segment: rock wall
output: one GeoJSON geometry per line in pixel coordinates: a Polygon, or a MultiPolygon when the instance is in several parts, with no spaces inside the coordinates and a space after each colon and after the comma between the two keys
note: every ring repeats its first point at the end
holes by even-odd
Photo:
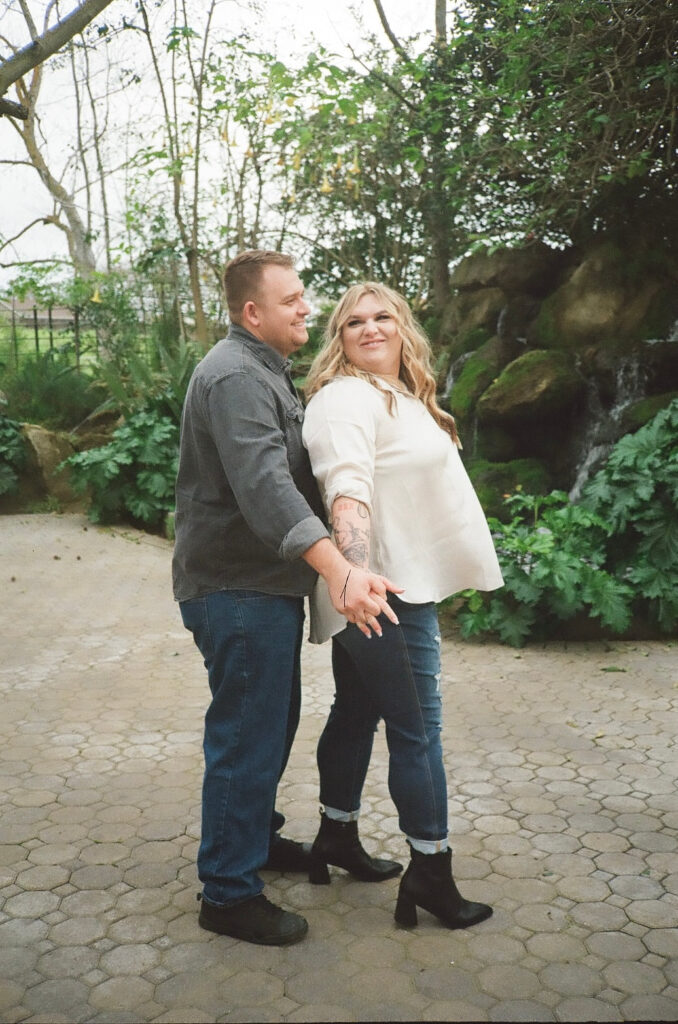
{"type": "Polygon", "coordinates": [[[25,443],[25,462],[19,474],[19,482],[16,489],[0,496],[0,513],[13,513],[37,507],[72,508],[79,507],[78,501],[70,486],[68,469],[59,469],[60,464],[76,451],[67,433],[50,431],[40,425],[22,424],[22,432],[25,443]]]}
{"type": "Polygon", "coordinates": [[[486,509],[496,514],[501,506],[501,494],[519,485],[540,494],[554,488],[567,490],[575,500],[589,475],[601,466],[613,443],[627,431],[637,429],[678,395],[678,263],[658,251],[626,252],[604,240],[586,251],[552,249],[538,241],[523,248],[473,255],[460,263],[451,277],[455,293],[444,315],[441,336],[450,356],[445,394],[450,411],[456,416],[464,447],[464,457],[486,509]]]}

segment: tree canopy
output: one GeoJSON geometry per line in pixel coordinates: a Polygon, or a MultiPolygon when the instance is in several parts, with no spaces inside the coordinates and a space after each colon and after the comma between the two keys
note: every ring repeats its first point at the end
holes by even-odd
{"type": "MultiPolygon", "coordinates": [[[[55,203],[50,217],[72,231],[61,211],[79,209],[95,268],[129,265],[138,273],[159,274],[207,344],[211,320],[219,316],[218,277],[225,260],[243,246],[285,246],[297,252],[306,280],[328,296],[362,275],[388,281],[439,317],[448,299],[450,266],[476,246],[544,240],[551,245],[577,244],[596,232],[648,238],[673,247],[678,236],[676,193],[676,114],[678,94],[678,21],[675,4],[662,0],[478,0],[451,6],[431,0],[428,26],[415,39],[401,38],[391,28],[388,0],[374,0],[384,32],[357,49],[333,55],[316,46],[307,56],[272,53],[259,46],[255,27],[230,31],[213,17],[217,5],[173,1],[159,6],[120,0],[103,36],[74,34],[69,45],[78,106],[71,157],[53,170],[49,136],[27,154],[55,203]],[[103,115],[109,100],[93,92],[93,69],[106,55],[110,89],[137,95],[145,107],[143,125],[103,115]],[[115,217],[107,205],[114,190],[124,210],[115,217]],[[95,228],[103,206],[105,230],[95,228]],[[85,198],[93,214],[82,219],[85,198]]],[[[0,65],[0,94],[28,57],[18,50],[0,65]]],[[[104,8],[103,0],[89,0],[76,9],[82,18],[104,8]]],[[[16,79],[27,108],[41,101],[16,79]]]]}

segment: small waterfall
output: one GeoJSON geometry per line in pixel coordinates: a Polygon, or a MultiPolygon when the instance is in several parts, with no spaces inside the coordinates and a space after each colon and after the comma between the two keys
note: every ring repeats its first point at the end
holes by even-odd
{"type": "Polygon", "coordinates": [[[602,467],[615,443],[621,435],[621,421],[624,411],[644,394],[645,374],[638,356],[630,356],[621,360],[615,374],[615,393],[612,408],[605,408],[601,400],[597,385],[594,380],[587,381],[589,422],[579,455],[574,483],[569,493],[569,501],[576,502],[579,498],[585,485],[591,476],[602,467]]]}
{"type": "Polygon", "coordinates": [[[455,381],[458,377],[465,363],[474,352],[468,352],[461,355],[453,361],[448,371],[443,392],[443,398],[449,398],[455,381]]]}

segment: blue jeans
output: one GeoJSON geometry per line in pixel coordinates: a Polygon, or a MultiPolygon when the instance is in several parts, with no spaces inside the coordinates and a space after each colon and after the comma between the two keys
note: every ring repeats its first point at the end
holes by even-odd
{"type": "Polygon", "coordinates": [[[336,695],[318,746],[321,802],[329,807],[350,813],[358,810],[379,718],[384,718],[389,755],[389,792],[398,811],[400,827],[409,838],[433,842],[447,840],[447,788],[441,748],[440,635],[435,603],[413,605],[389,594],[389,601],[401,623],[396,627],[383,614],[379,619],[384,636],[367,639],[354,624],[334,637],[332,656],[336,695]]]}
{"type": "Polygon", "coordinates": [[[269,846],[285,819],[275,811],[276,788],[286,765],[300,716],[300,656],[304,615],[303,598],[268,595],[250,590],[221,591],[180,603],[183,624],[190,630],[205,662],[212,699],[205,716],[204,747],[205,766],[202,807],[202,833],[198,856],[198,871],[206,901],[219,905],[231,905],[258,896],[264,885],[257,872],[268,859],[269,846]]]}

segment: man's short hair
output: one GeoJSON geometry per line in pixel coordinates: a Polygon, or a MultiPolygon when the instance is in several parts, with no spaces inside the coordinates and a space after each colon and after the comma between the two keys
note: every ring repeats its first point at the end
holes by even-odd
{"type": "Polygon", "coordinates": [[[259,296],[259,287],[262,274],[266,266],[273,265],[294,269],[294,262],[291,256],[279,252],[266,250],[247,250],[239,254],[227,263],[223,275],[223,285],[231,321],[237,324],[241,323],[243,307],[249,301],[256,301],[259,296]]]}

